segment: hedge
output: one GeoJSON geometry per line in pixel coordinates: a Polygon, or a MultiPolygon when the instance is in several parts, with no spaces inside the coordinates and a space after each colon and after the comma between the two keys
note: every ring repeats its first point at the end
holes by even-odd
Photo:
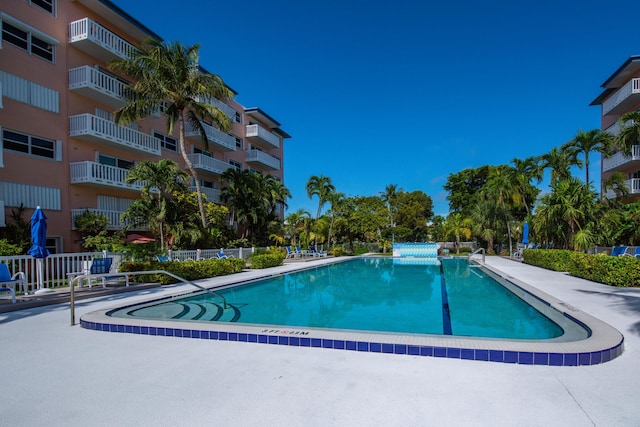
{"type": "MultiPolygon", "coordinates": [[[[124,262],[119,267],[119,272],[131,272],[157,270],[164,270],[190,281],[237,273],[246,268],[246,262],[240,258],[228,258],[226,259],[200,260],[199,261],[165,262],[150,261],[134,262],[124,262]]],[[[170,276],[163,274],[150,274],[148,275],[138,275],[134,276],[138,281],[146,283],[154,283],[167,284],[180,282],[178,280],[170,276]]]]}
{"type": "Polygon", "coordinates": [[[267,268],[282,265],[282,264],[286,256],[282,253],[265,253],[265,254],[252,255],[249,259],[250,268],[255,269],[267,268]]]}
{"type": "Polygon", "coordinates": [[[594,255],[565,250],[541,249],[528,249],[523,251],[523,262],[528,264],[553,270],[567,272],[573,276],[617,287],[640,287],[640,259],[629,256],[612,256],[604,254],[594,255]]]}

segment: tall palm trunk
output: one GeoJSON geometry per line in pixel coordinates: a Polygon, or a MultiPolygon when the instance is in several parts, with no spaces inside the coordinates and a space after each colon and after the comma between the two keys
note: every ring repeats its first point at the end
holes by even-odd
{"type": "Polygon", "coordinates": [[[179,133],[181,153],[184,161],[189,171],[195,182],[197,198],[199,207],[202,224],[203,228],[207,228],[207,222],[201,190],[201,186],[196,172],[188,156],[186,151],[186,147],[184,141],[184,117],[181,115],[179,122],[179,133]]]}

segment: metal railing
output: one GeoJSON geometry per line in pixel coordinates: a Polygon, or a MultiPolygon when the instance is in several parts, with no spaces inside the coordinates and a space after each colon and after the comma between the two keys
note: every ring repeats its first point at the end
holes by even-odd
{"type": "Polygon", "coordinates": [[[89,40],[122,59],[126,59],[132,56],[136,49],[135,46],[96,22],[88,18],[85,18],[69,23],[69,42],[73,43],[85,40],[89,40]]]}
{"type": "Polygon", "coordinates": [[[75,292],[74,290],[76,283],[81,283],[80,280],[88,279],[90,275],[93,278],[110,277],[117,276],[127,276],[153,274],[165,274],[178,280],[182,283],[191,285],[203,291],[211,294],[221,299],[223,303],[223,308],[224,310],[228,309],[227,301],[223,296],[210,289],[204,287],[167,271],[163,270],[152,270],[150,271],[143,271],[122,273],[86,274],[80,275],[73,278],[70,283],[70,306],[71,326],[75,326],[75,292]]]}
{"type": "Polygon", "coordinates": [[[280,138],[271,132],[265,129],[261,126],[257,124],[253,124],[249,125],[246,125],[245,132],[245,136],[248,138],[257,138],[267,143],[276,148],[280,148],[280,138]]]}
{"type": "Polygon", "coordinates": [[[259,150],[253,149],[247,151],[245,160],[248,162],[258,162],[272,169],[276,170],[280,170],[280,161],[274,157],[259,150]]]}
{"type": "Polygon", "coordinates": [[[483,254],[482,255],[482,264],[485,264],[485,256],[486,256],[484,248],[480,248],[468,255],[468,261],[470,260],[473,255],[477,255],[479,253],[483,254]]]}

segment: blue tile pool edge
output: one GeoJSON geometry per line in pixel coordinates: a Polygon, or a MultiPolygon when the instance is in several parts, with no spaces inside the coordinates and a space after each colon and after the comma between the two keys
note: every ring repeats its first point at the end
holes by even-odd
{"type": "Polygon", "coordinates": [[[241,342],[299,347],[311,347],[362,352],[458,359],[529,365],[556,366],[581,366],[601,364],[612,360],[621,355],[624,349],[624,338],[621,336],[620,342],[612,347],[602,350],[586,352],[542,352],[506,350],[479,349],[394,343],[388,343],[314,337],[292,336],[275,334],[220,331],[184,328],[129,325],[114,323],[93,322],[81,319],[80,324],[82,328],[99,331],[145,335],[241,342]]]}

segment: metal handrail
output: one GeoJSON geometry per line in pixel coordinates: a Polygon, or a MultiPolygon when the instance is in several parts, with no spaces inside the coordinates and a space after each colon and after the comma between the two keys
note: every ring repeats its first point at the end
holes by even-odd
{"type": "Polygon", "coordinates": [[[484,265],[485,261],[485,248],[480,248],[478,249],[470,254],[469,253],[468,259],[472,258],[470,257],[481,252],[482,254],[482,262],[484,265]]]}
{"type": "Polygon", "coordinates": [[[69,284],[70,288],[70,304],[71,326],[75,326],[75,294],[74,290],[75,282],[79,282],[80,279],[98,277],[96,278],[102,277],[125,276],[149,274],[166,274],[186,284],[189,284],[201,290],[209,293],[220,298],[222,301],[224,310],[228,309],[227,301],[223,296],[210,289],[206,288],[167,271],[163,270],[149,270],[151,271],[123,272],[119,273],[85,274],[74,277],[69,284]]]}

